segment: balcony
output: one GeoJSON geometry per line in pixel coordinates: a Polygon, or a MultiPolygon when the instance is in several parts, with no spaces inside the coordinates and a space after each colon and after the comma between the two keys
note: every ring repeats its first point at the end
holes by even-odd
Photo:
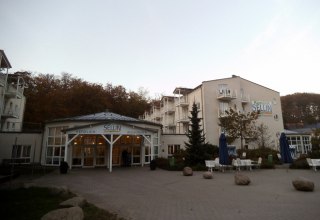
{"type": "Polygon", "coordinates": [[[175,112],[175,108],[170,106],[167,106],[163,108],[162,111],[164,114],[173,114],[175,112]]]}
{"type": "Polygon", "coordinates": [[[175,106],[178,107],[188,107],[189,105],[188,101],[187,101],[186,97],[179,97],[175,102],[175,106]]]}
{"type": "Polygon", "coordinates": [[[220,110],[218,111],[218,115],[219,119],[221,117],[226,117],[227,115],[225,111],[227,110],[220,110]]]}
{"type": "Polygon", "coordinates": [[[0,87],[4,87],[6,83],[6,75],[1,73],[0,74],[0,87]]]}
{"type": "Polygon", "coordinates": [[[19,118],[19,109],[18,109],[14,111],[12,110],[4,111],[4,113],[0,116],[3,118],[19,118]]]}
{"type": "Polygon", "coordinates": [[[169,122],[169,123],[163,125],[164,127],[171,128],[176,126],[173,122],[169,122]]]}
{"type": "Polygon", "coordinates": [[[227,89],[221,89],[217,91],[217,99],[223,101],[230,101],[237,98],[237,94],[236,94],[235,90],[227,89]]]}
{"type": "Polygon", "coordinates": [[[160,119],[160,109],[154,109],[152,115],[153,117],[158,118],[159,117],[160,119]]]}
{"type": "Polygon", "coordinates": [[[240,97],[242,103],[245,104],[250,103],[251,99],[250,100],[250,95],[246,94],[241,94],[240,97]]]}
{"type": "Polygon", "coordinates": [[[6,88],[5,96],[8,98],[17,98],[21,99],[23,96],[24,87],[17,86],[17,87],[11,85],[7,85],[7,90],[6,88]]]}
{"type": "Polygon", "coordinates": [[[187,117],[183,117],[183,118],[177,120],[178,123],[189,123],[190,121],[191,120],[187,117]]]}

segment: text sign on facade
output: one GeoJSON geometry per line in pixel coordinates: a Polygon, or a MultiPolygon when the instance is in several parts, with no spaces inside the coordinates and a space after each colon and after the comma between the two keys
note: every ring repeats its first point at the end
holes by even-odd
{"type": "Polygon", "coordinates": [[[121,125],[117,124],[108,124],[104,125],[104,131],[107,132],[120,132],[121,130],[121,125]]]}
{"type": "Polygon", "coordinates": [[[271,102],[263,101],[252,101],[252,111],[256,112],[260,112],[260,115],[272,115],[272,104],[271,102]]]}
{"type": "Polygon", "coordinates": [[[122,134],[139,135],[143,135],[152,133],[153,132],[133,126],[131,126],[119,124],[109,123],[111,124],[102,124],[90,127],[78,129],[76,130],[66,132],[69,134],[120,134],[118,135],[122,134]]]}

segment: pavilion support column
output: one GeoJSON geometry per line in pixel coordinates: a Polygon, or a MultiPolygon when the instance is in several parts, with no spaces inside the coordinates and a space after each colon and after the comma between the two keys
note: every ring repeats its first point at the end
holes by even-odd
{"type": "Polygon", "coordinates": [[[71,161],[69,161],[70,155],[69,157],[69,153],[68,155],[69,151],[68,147],[69,145],[71,146],[70,153],[71,151],[71,156],[72,156],[72,152],[73,148],[71,144],[71,143],[75,138],[79,136],[79,134],[77,134],[69,140],[69,136],[67,133],[65,136],[66,141],[65,142],[65,150],[64,161],[68,163],[69,164],[69,168],[72,169],[72,159],[71,157],[71,161]]]}
{"type": "Polygon", "coordinates": [[[145,146],[144,143],[141,147],[141,155],[140,153],[141,161],[141,167],[143,167],[145,162],[145,146]]]}
{"type": "Polygon", "coordinates": [[[148,136],[144,135],[143,136],[145,139],[146,140],[150,143],[150,149],[151,153],[150,151],[151,156],[150,161],[153,160],[153,146],[152,139],[153,135],[150,135],[150,139],[149,140],[148,136]]]}
{"type": "Polygon", "coordinates": [[[113,144],[115,143],[119,140],[122,135],[120,135],[114,140],[113,141],[114,136],[112,133],[110,136],[110,140],[103,135],[101,135],[109,144],[110,145],[109,154],[109,172],[112,172],[112,160],[113,144]]]}
{"type": "Polygon", "coordinates": [[[150,161],[154,159],[154,146],[153,139],[153,135],[151,135],[150,149],[151,153],[150,151],[151,156],[150,161]]]}
{"type": "Polygon", "coordinates": [[[113,134],[111,134],[110,141],[110,148],[109,153],[110,151],[109,156],[109,171],[111,174],[112,170],[112,161],[113,147],[113,134]]]}
{"type": "Polygon", "coordinates": [[[65,141],[66,139],[65,144],[65,150],[64,161],[68,163],[69,163],[68,160],[68,146],[70,142],[69,143],[68,136],[70,135],[66,134],[65,135],[65,141]]]}

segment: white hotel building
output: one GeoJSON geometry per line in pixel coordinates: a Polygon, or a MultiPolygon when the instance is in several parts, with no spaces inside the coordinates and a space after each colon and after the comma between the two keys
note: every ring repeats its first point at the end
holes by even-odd
{"type": "MultiPolygon", "coordinates": [[[[218,145],[221,129],[218,124],[219,118],[224,116],[225,110],[232,108],[245,112],[251,112],[259,109],[261,113],[256,124],[263,123],[268,126],[271,137],[274,142],[274,148],[278,151],[278,141],[280,133],[284,131],[280,97],[280,93],[237,76],[229,78],[207,81],[193,89],[185,88],[175,88],[173,96],[163,96],[161,100],[153,103],[152,108],[139,119],[132,118],[109,112],[102,112],[89,115],[58,119],[47,122],[42,132],[27,132],[22,130],[22,126],[25,103],[23,92],[26,87],[23,78],[17,75],[7,73],[11,66],[4,52],[0,50],[0,142],[0,163],[21,164],[40,163],[47,166],[59,166],[62,161],[67,161],[71,168],[76,167],[106,167],[111,172],[113,167],[123,165],[123,152],[127,152],[127,159],[130,165],[142,166],[157,157],[169,157],[178,149],[184,148],[187,138],[185,134],[189,125],[189,117],[193,102],[198,106],[200,116],[207,143],[218,145]]],[[[311,150],[310,135],[298,134],[292,134],[288,138],[291,145],[295,147],[297,153],[306,153],[311,150]]],[[[250,149],[258,147],[255,143],[245,143],[246,148],[250,149]]],[[[239,139],[232,144],[240,149],[239,139]]]]}
{"type": "MultiPolygon", "coordinates": [[[[278,149],[278,141],[280,133],[284,131],[280,95],[278,92],[234,75],[229,78],[205,81],[200,85],[193,89],[179,87],[175,89],[172,96],[163,96],[159,102],[154,102],[150,111],[146,112],[141,118],[148,121],[163,124],[163,133],[161,143],[163,156],[171,155],[176,150],[180,148],[184,148],[184,142],[188,140],[185,135],[190,121],[188,117],[194,101],[200,111],[197,117],[202,118],[202,127],[205,133],[206,141],[214,145],[218,145],[221,128],[218,124],[219,122],[219,117],[224,117],[225,111],[230,108],[236,109],[243,112],[250,112],[258,110],[261,112],[257,121],[257,125],[262,123],[268,126],[268,130],[271,137],[275,144],[273,148],[278,149]]],[[[257,143],[245,143],[245,147],[249,149],[258,148],[257,143]]],[[[240,148],[240,141],[238,140],[233,143],[237,149],[240,148]]]]}

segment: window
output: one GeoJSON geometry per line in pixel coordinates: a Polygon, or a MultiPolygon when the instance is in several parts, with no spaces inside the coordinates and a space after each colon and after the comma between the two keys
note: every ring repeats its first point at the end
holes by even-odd
{"type": "Polygon", "coordinates": [[[229,104],[226,102],[220,102],[219,105],[219,116],[222,117],[226,115],[225,111],[229,110],[229,104]]]}
{"type": "Polygon", "coordinates": [[[291,148],[293,148],[297,156],[302,153],[303,154],[305,154],[311,151],[312,146],[311,145],[311,140],[310,136],[302,136],[296,135],[298,136],[291,135],[289,136],[288,134],[287,139],[289,144],[291,148]]]}
{"type": "Polygon", "coordinates": [[[12,157],[13,163],[22,163],[26,164],[30,163],[31,157],[30,158],[31,152],[31,145],[13,145],[12,152],[12,157]]]}
{"type": "Polygon", "coordinates": [[[180,149],[180,145],[174,145],[170,144],[172,145],[168,145],[168,156],[172,156],[173,154],[178,152],[180,149]]]}
{"type": "Polygon", "coordinates": [[[60,165],[60,162],[64,160],[65,150],[65,136],[62,131],[62,130],[68,128],[66,127],[52,127],[48,129],[48,135],[46,153],[46,164],[49,165],[56,165],[56,166],[60,165]]]}
{"type": "Polygon", "coordinates": [[[198,110],[200,110],[200,106],[201,108],[200,103],[201,102],[197,102],[196,105],[198,110]]]}

